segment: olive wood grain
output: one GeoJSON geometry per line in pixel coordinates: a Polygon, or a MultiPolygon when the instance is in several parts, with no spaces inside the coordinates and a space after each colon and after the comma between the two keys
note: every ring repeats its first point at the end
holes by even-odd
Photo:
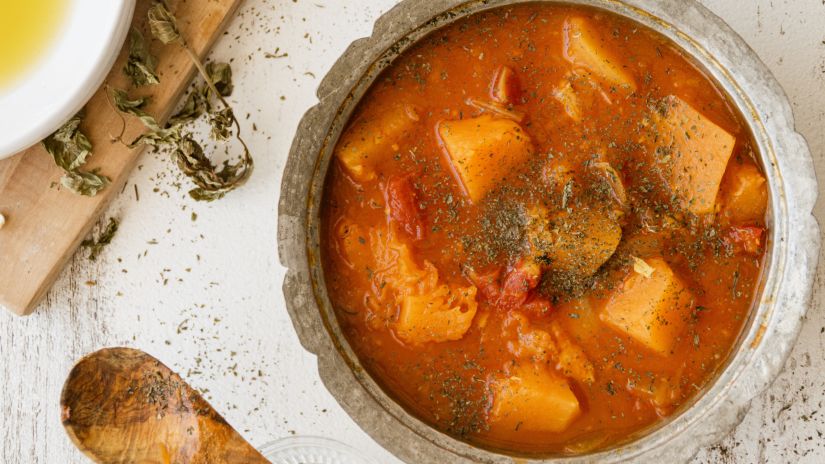
{"type": "MultiPolygon", "coordinates": [[[[121,71],[128,55],[128,41],[106,81],[85,107],[85,118],[82,128],[93,144],[93,153],[85,169],[100,168],[102,174],[111,178],[112,184],[92,198],[76,195],[60,187],[59,180],[62,174],[48,154],[38,145],[0,163],[0,213],[6,217],[6,224],[0,231],[0,305],[19,315],[29,315],[48,291],[67,261],[110,201],[120,192],[143,149],[129,149],[123,145],[112,142],[112,135],[121,133],[123,121],[107,100],[106,85],[132,91],[129,79],[121,71]]],[[[182,34],[196,53],[203,56],[221,34],[242,0],[177,0],[168,2],[176,17],[182,34]]],[[[166,46],[152,39],[149,46],[158,59],[157,69],[161,84],[133,91],[132,95],[151,94],[152,101],[147,110],[164,122],[169,117],[196,70],[183,49],[175,44],[166,46]]],[[[139,0],[132,25],[144,31],[147,40],[150,36],[146,25],[146,12],[151,4],[149,0],[139,0]]],[[[134,118],[128,118],[125,139],[130,140],[142,131],[142,125],[134,118]]]]}
{"type": "Polygon", "coordinates": [[[265,463],[269,462],[238,434],[203,398],[174,372],[155,358],[141,351],[125,348],[103,349],[84,358],[75,365],[65,383],[61,396],[61,420],[70,438],[81,451],[97,463],[106,464],[156,463],[205,464],[265,463]]]}

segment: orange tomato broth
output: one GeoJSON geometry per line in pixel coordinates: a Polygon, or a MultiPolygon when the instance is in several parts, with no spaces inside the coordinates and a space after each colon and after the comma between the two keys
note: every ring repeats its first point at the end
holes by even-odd
{"type": "Polygon", "coordinates": [[[760,175],[753,156],[754,144],[748,129],[715,84],[666,38],[622,17],[594,9],[562,5],[527,4],[481,12],[432,33],[396,60],[376,81],[352,117],[348,132],[361,142],[383,116],[402,107],[414,123],[398,134],[388,129],[382,155],[366,161],[371,175],[353,175],[341,161],[341,145],[327,177],[322,210],[322,253],[328,291],[346,337],[370,375],[409,412],[443,432],[482,447],[527,455],[578,454],[613,446],[674,413],[706,385],[725,362],[749,314],[763,262],[766,235],[764,193],[751,205],[760,215],[743,222],[731,197],[732,177],[745,167],[760,175]],[[376,277],[375,242],[391,237],[407,246],[418,268],[435,267],[439,283],[456,288],[480,287],[478,275],[492,275],[501,292],[504,277],[525,260],[524,229],[523,208],[540,202],[552,209],[580,208],[608,215],[604,207],[576,206],[590,201],[592,159],[609,163],[619,175],[629,197],[621,216],[622,242],[595,275],[572,286],[545,284],[555,270],[542,261],[542,283],[530,291],[529,301],[542,301],[539,311],[519,301],[508,306],[476,289],[477,312],[470,327],[458,340],[411,342],[397,332],[400,304],[386,295],[384,277],[376,277]],[[650,173],[648,148],[638,141],[659,101],[675,95],[736,139],[714,212],[696,215],[677,205],[664,182],[650,173]],[[439,132],[440,124],[487,114],[499,119],[502,114],[467,102],[492,102],[490,82],[508,66],[521,84],[516,100],[498,107],[521,118],[520,126],[535,145],[528,162],[520,163],[480,201],[470,201],[439,132]],[[691,309],[668,352],[656,352],[600,317],[610,299],[632,278],[640,279],[655,258],[662,258],[690,294],[691,309]],[[566,380],[581,410],[561,431],[521,427],[522,423],[544,424],[540,411],[514,411],[526,420],[491,420],[500,382],[526,369],[566,380]],[[635,91],[611,85],[566,57],[565,28],[571,18],[583,18],[611,60],[635,85],[635,91]],[[524,356],[515,313],[534,331],[562,330],[585,355],[574,364],[593,366],[593,382],[575,380],[554,355],[524,356]],[[581,120],[577,122],[555,96],[572,70],[595,82],[581,120]],[[547,171],[560,163],[570,167],[574,190],[548,188],[547,171]],[[400,201],[389,204],[385,189],[400,178],[408,180],[400,201]]]}

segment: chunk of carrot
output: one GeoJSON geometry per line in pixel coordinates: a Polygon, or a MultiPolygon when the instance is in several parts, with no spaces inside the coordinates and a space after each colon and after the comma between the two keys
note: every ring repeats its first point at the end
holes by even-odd
{"type": "Polygon", "coordinates": [[[768,201],[767,181],[757,167],[751,164],[741,164],[731,161],[723,180],[720,196],[722,208],[721,214],[733,224],[750,224],[764,220],[768,201]]]}
{"type": "Polygon", "coordinates": [[[616,331],[624,333],[651,350],[661,355],[667,355],[671,350],[690,319],[693,311],[694,298],[665,261],[659,258],[645,260],[652,272],[648,276],[633,270],[623,283],[608,299],[600,315],[601,320],[616,331]]]}
{"type": "Polygon", "coordinates": [[[512,174],[514,170],[525,163],[535,153],[532,140],[519,124],[512,120],[497,118],[486,114],[474,118],[451,121],[444,121],[439,124],[437,130],[452,166],[469,199],[474,202],[478,202],[493,188],[512,174]]]}
{"type": "Polygon", "coordinates": [[[642,141],[652,159],[652,163],[661,167],[666,182],[684,208],[695,214],[713,213],[721,182],[736,142],[736,138],[712,122],[684,101],[674,96],[664,98],[663,104],[652,116],[650,129],[642,141]]]}
{"type": "Polygon", "coordinates": [[[522,367],[516,369],[510,377],[494,380],[491,385],[493,403],[488,415],[488,421],[491,428],[506,431],[561,432],[567,429],[581,413],[579,402],[566,380],[541,368],[522,367]]]}
{"type": "Polygon", "coordinates": [[[571,17],[564,22],[564,55],[566,59],[577,67],[586,70],[597,81],[612,89],[624,89],[635,92],[636,85],[630,74],[606,49],[603,38],[589,25],[588,20],[581,17],[571,17]]]}
{"type": "Polygon", "coordinates": [[[420,119],[415,109],[408,105],[399,105],[374,115],[364,115],[357,119],[344,133],[336,149],[335,154],[342,164],[346,172],[355,180],[361,182],[369,181],[376,178],[375,166],[379,163],[392,157],[399,149],[393,147],[402,143],[405,137],[409,136],[420,119]]]}

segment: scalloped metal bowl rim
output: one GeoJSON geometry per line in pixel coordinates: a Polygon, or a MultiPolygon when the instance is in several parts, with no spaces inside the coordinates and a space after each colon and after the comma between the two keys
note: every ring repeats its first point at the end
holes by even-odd
{"type": "MultiPolygon", "coordinates": [[[[741,415],[748,401],[771,380],[789,351],[807,305],[795,308],[783,304],[782,294],[789,293],[787,263],[791,251],[789,195],[800,192],[789,192],[784,173],[806,178],[799,166],[780,167],[789,163],[777,157],[777,152],[785,153],[783,142],[777,138],[781,131],[771,132],[759,112],[759,103],[785,114],[785,136],[797,138],[797,148],[802,148],[809,162],[810,156],[804,143],[794,130],[787,101],[776,83],[758,59],[751,56],[752,71],[764,78],[766,82],[752,82],[744,78],[741,69],[735,74],[724,66],[721,59],[733,63],[732,57],[718,56],[683,31],[687,25],[676,26],[675,12],[668,21],[649,11],[656,6],[665,8],[666,0],[568,0],[550,3],[571,3],[594,6],[625,16],[655,30],[669,38],[695,59],[729,96],[747,122],[759,147],[761,161],[769,178],[771,197],[771,233],[769,250],[762,277],[762,291],[729,359],[714,381],[672,418],[636,435],[633,441],[609,450],[573,457],[556,456],[551,458],[571,461],[601,459],[608,461],[636,459],[661,448],[696,425],[718,415],[727,399],[729,414],[741,415]],[[779,363],[773,362],[766,373],[756,381],[749,398],[730,398],[743,374],[754,369],[754,357],[771,339],[784,334],[784,343],[779,343],[779,363]],[[789,331],[777,332],[770,329],[779,317],[795,316],[796,322],[789,331]],[[744,87],[763,88],[760,94],[749,93],[744,87]]],[[[359,383],[383,409],[423,439],[459,456],[493,462],[510,456],[477,448],[447,436],[408,414],[365,372],[339,327],[327,295],[318,247],[320,230],[318,215],[326,173],[334,146],[353,109],[377,76],[393,59],[430,32],[468,14],[505,5],[530,2],[527,0],[481,0],[473,1],[445,0],[438,3],[450,6],[428,20],[393,35],[397,40],[383,50],[376,46],[365,59],[370,64],[364,69],[352,70],[342,85],[339,77],[331,94],[323,95],[346,57],[368,48],[364,41],[377,41],[379,25],[373,38],[355,42],[339,61],[322,84],[319,93],[321,104],[312,110],[335,113],[326,127],[301,125],[291,156],[315,156],[310,188],[304,200],[305,242],[296,241],[281,228],[279,242],[283,261],[288,247],[303,247],[306,254],[309,275],[316,307],[287,299],[291,315],[300,310],[320,310],[321,322],[337,353],[355,375],[359,383]],[[323,143],[314,154],[296,153],[300,137],[322,137],[323,143]]],[[[400,15],[400,9],[425,9],[424,1],[406,0],[385,16],[400,15]]],[[[809,300],[813,269],[809,258],[802,289],[804,302],[809,300]]],[[[747,54],[753,54],[744,42],[722,23],[726,38],[747,54]]],[[[809,216],[813,201],[804,198],[792,205],[809,216]]],[[[694,2],[686,2],[682,11],[692,10],[706,16],[710,13],[694,2]]],[[[285,189],[281,202],[282,219],[287,201],[301,201],[285,189]]],[[[318,353],[319,347],[307,346],[312,351],[318,353]]],[[[775,126],[776,117],[769,122],[775,126]]]]}

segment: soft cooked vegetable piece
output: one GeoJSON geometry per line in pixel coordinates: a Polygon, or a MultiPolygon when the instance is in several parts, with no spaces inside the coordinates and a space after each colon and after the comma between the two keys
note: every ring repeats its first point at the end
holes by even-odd
{"type": "Polygon", "coordinates": [[[460,287],[439,283],[438,271],[432,263],[426,260],[420,265],[415,261],[409,247],[391,234],[387,236],[374,230],[370,237],[370,244],[377,263],[376,269],[372,272],[373,288],[377,289],[378,297],[383,308],[401,307],[394,327],[399,339],[411,344],[418,344],[461,339],[470,327],[477,310],[476,293],[476,286],[460,287]]]}
{"type": "Polygon", "coordinates": [[[618,223],[602,212],[590,209],[583,209],[570,212],[564,211],[549,215],[541,208],[534,208],[529,212],[530,220],[527,231],[531,249],[538,260],[554,271],[567,273],[580,277],[591,277],[615,252],[621,240],[622,230],[618,223]]]}
{"type": "Polygon", "coordinates": [[[622,66],[605,48],[603,40],[588,23],[587,19],[580,17],[571,17],[566,20],[564,26],[564,57],[576,66],[588,70],[594,79],[611,88],[627,89],[631,91],[636,91],[636,84],[628,72],[622,66]]]}
{"type": "Polygon", "coordinates": [[[438,126],[438,132],[451,164],[467,194],[474,203],[480,201],[490,189],[502,181],[516,169],[528,160],[534,151],[532,140],[517,122],[507,119],[498,119],[486,114],[475,118],[452,121],[443,121],[438,126]]]}
{"type": "Polygon", "coordinates": [[[567,429],[570,425],[581,413],[579,402],[566,380],[556,375],[539,368],[523,367],[514,370],[513,375],[507,378],[497,379],[491,384],[493,403],[488,416],[490,428],[508,431],[561,432],[567,429]]]}
{"type": "Polygon", "coordinates": [[[567,377],[572,378],[582,383],[591,384],[595,381],[595,368],[583,350],[565,331],[557,321],[550,324],[550,331],[555,341],[557,349],[557,355],[555,356],[556,368],[567,377]]]}
{"type": "Polygon", "coordinates": [[[490,91],[491,97],[494,101],[504,104],[515,104],[521,96],[521,88],[519,79],[515,72],[508,66],[501,66],[497,71],[492,83],[490,91]]]}
{"type": "Polygon", "coordinates": [[[669,353],[691,317],[694,305],[694,298],[665,261],[659,258],[653,258],[644,260],[653,270],[649,277],[633,271],[608,299],[600,315],[601,320],[616,330],[629,336],[648,348],[662,355],[669,353]]]}
{"type": "Polygon", "coordinates": [[[405,296],[402,301],[399,317],[396,327],[396,332],[400,339],[408,343],[418,344],[430,342],[441,342],[461,339],[471,326],[477,310],[477,304],[475,300],[476,290],[474,286],[452,289],[446,285],[440,285],[435,291],[426,294],[405,296]]]}
{"type": "Polygon", "coordinates": [[[551,322],[547,331],[533,326],[523,314],[517,311],[511,311],[505,320],[505,327],[511,330],[515,328],[516,340],[508,344],[508,350],[518,358],[539,363],[549,363],[557,369],[564,376],[585,384],[592,384],[595,379],[595,368],[581,347],[577,345],[558,322],[551,322]]]}
{"type": "Polygon", "coordinates": [[[670,96],[664,99],[658,111],[654,112],[649,133],[643,137],[643,143],[647,148],[655,163],[662,166],[665,180],[684,207],[695,214],[705,214],[713,212],[718,191],[736,141],[735,137],[716,125],[678,97],[670,96]]]}
{"type": "Polygon", "coordinates": [[[657,375],[653,377],[644,377],[639,380],[631,380],[627,385],[627,390],[634,396],[643,400],[647,400],[655,409],[657,413],[662,416],[668,416],[673,410],[675,405],[681,398],[683,393],[678,383],[678,379],[672,379],[664,375],[657,375]]]}
{"type": "Polygon", "coordinates": [[[722,215],[734,224],[751,224],[763,220],[766,212],[768,199],[767,181],[759,171],[757,167],[751,164],[742,164],[731,162],[724,177],[720,195],[722,206],[722,215]]]}
{"type": "Polygon", "coordinates": [[[355,180],[361,182],[372,180],[377,176],[374,170],[375,165],[383,160],[389,159],[393,154],[399,151],[398,145],[411,133],[420,119],[415,109],[408,105],[398,105],[374,115],[364,115],[355,121],[344,133],[336,149],[336,155],[341,162],[346,172],[355,180]]]}
{"type": "Polygon", "coordinates": [[[554,98],[562,105],[567,115],[574,121],[578,123],[582,121],[584,110],[583,105],[570,80],[566,79],[554,90],[553,94],[554,98]]]}

